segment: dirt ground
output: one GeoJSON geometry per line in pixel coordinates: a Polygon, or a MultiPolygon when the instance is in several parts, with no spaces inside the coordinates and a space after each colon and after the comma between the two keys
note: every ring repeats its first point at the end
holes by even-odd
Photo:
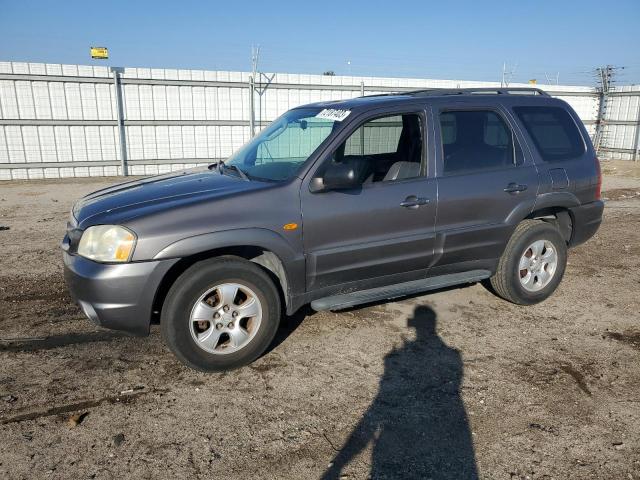
{"type": "Polygon", "coordinates": [[[564,478],[640,479],[640,166],[622,162],[604,162],[605,220],[597,236],[571,252],[564,280],[554,297],[539,305],[522,308],[500,300],[478,284],[338,313],[301,312],[285,322],[271,351],[252,365],[229,373],[203,375],[182,367],[163,345],[156,326],[148,338],[132,338],[94,327],[69,300],[63,281],[59,245],[73,200],[119,179],[0,182],[0,478],[229,478],[233,479],[392,478],[456,478],[521,479],[564,478]]]}

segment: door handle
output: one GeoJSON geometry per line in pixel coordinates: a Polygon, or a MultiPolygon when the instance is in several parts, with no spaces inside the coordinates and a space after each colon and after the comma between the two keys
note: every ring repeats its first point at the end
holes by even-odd
{"type": "Polygon", "coordinates": [[[423,205],[429,204],[429,199],[415,196],[416,195],[412,195],[407,197],[404,201],[400,203],[400,206],[412,209],[416,209],[423,205]]]}
{"type": "Polygon", "coordinates": [[[527,185],[514,183],[513,182],[506,185],[508,186],[504,188],[504,192],[515,194],[523,191],[527,190],[528,186],[527,185]]]}

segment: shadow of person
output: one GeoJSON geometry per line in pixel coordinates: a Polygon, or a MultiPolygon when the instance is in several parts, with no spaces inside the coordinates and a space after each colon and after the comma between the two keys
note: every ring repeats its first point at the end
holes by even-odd
{"type": "Polygon", "coordinates": [[[463,365],[459,352],[445,344],[436,334],[436,314],[430,307],[418,306],[407,324],[416,329],[416,339],[412,341],[406,340],[403,346],[392,351],[385,357],[385,368],[377,396],[332,462],[322,479],[338,479],[347,465],[372,442],[371,479],[413,478],[418,479],[478,479],[470,428],[460,393],[460,387],[463,376],[463,365]]]}

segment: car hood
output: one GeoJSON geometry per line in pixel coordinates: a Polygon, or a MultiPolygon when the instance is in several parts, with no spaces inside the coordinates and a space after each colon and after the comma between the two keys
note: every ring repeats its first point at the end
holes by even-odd
{"type": "Polygon", "coordinates": [[[247,181],[231,175],[222,175],[205,167],[201,167],[124,183],[94,192],[81,199],[74,205],[72,213],[77,224],[83,228],[93,223],[104,223],[106,214],[114,217],[119,223],[148,212],[155,212],[163,208],[194,202],[267,187],[271,183],[256,181],[247,181]]]}

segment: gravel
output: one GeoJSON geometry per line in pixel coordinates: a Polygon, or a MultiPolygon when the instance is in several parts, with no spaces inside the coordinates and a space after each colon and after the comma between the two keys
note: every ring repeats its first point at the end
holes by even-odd
{"type": "Polygon", "coordinates": [[[134,338],[94,327],[70,300],[63,283],[59,245],[72,201],[82,195],[113,183],[119,179],[0,182],[0,225],[11,228],[0,232],[0,437],[0,478],[9,478],[274,478],[514,478],[640,478],[640,195],[640,169],[619,161],[604,164],[606,206],[604,223],[595,238],[571,251],[564,281],[552,299],[532,307],[518,307],[496,298],[479,284],[336,313],[303,311],[285,321],[271,350],[252,365],[233,372],[205,375],[182,367],[163,345],[156,327],[148,338],[134,338]],[[83,418],[69,429],[69,418],[83,418]]]}

